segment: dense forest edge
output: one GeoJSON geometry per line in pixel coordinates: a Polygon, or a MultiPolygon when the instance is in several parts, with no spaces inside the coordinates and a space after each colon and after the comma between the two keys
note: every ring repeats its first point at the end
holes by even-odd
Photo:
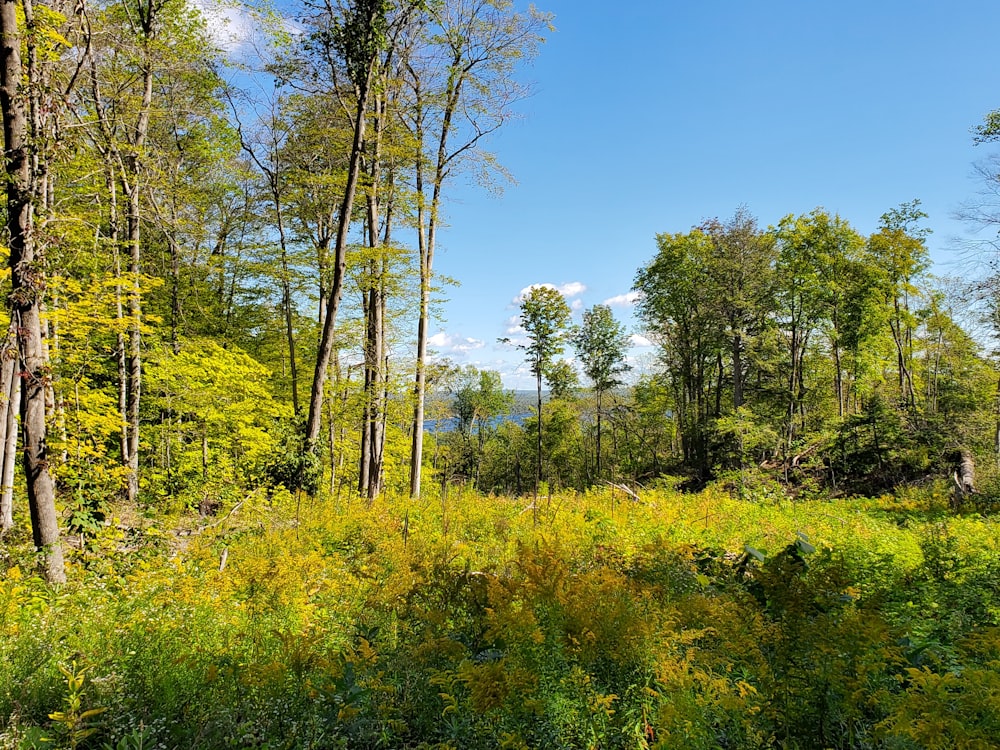
{"type": "MultiPolygon", "coordinates": [[[[514,393],[498,373],[435,356],[431,330],[450,282],[434,265],[448,192],[459,179],[493,185],[508,176],[487,145],[528,93],[522,73],[552,29],[550,15],[503,0],[342,0],[297,5],[294,33],[274,10],[249,9],[270,34],[237,61],[209,32],[204,13],[183,0],[0,1],[0,85],[5,155],[3,294],[10,319],[0,346],[0,749],[299,748],[995,748],[1000,734],[1000,394],[998,258],[989,240],[974,250],[968,278],[936,277],[928,254],[929,220],[918,199],[887,208],[870,234],[822,207],[763,227],[748,209],[650,238],[650,259],[634,272],[635,332],[605,304],[576,312],[552,283],[526,286],[505,344],[522,357],[535,389],[514,393]],[[630,353],[635,335],[651,344],[656,356],[641,366],[630,353]]],[[[981,202],[962,209],[971,229],[995,230],[995,206],[981,202]]],[[[1000,138],[1000,113],[989,113],[973,135],[983,145],[1000,138]]],[[[988,191],[1000,178],[996,161],[980,166],[988,191]]]]}

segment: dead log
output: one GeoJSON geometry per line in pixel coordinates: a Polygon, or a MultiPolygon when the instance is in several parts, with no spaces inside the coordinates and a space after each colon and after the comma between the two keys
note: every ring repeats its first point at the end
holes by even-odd
{"type": "Polygon", "coordinates": [[[967,496],[976,493],[975,484],[975,463],[971,452],[964,450],[960,453],[957,471],[953,473],[953,482],[952,505],[956,510],[960,507],[967,496]]]}
{"type": "Polygon", "coordinates": [[[972,494],[976,492],[975,485],[975,463],[971,452],[962,450],[957,478],[965,494],[972,494]]]}

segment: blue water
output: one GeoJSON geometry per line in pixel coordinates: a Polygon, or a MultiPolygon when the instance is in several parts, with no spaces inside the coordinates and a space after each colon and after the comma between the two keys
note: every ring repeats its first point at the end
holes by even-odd
{"type": "MultiPolygon", "coordinates": [[[[424,420],[424,430],[427,432],[448,432],[456,430],[458,427],[459,421],[455,416],[438,420],[424,420]]],[[[530,411],[516,414],[498,416],[491,419],[489,423],[491,427],[496,427],[505,422],[514,422],[515,424],[522,425],[526,419],[534,415],[530,411]]]]}

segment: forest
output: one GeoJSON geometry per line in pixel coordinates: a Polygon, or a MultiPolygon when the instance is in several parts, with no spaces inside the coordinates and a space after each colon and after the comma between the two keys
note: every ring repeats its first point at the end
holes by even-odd
{"type": "MultiPolygon", "coordinates": [[[[9,314],[0,368],[0,749],[309,748],[995,748],[1000,736],[1000,324],[998,257],[988,243],[966,278],[934,275],[920,200],[888,206],[871,234],[822,207],[763,227],[748,209],[649,238],[649,259],[633,275],[637,332],[602,303],[576,313],[554,285],[532,284],[519,299],[517,332],[503,342],[522,357],[536,388],[515,393],[497,372],[437,356],[430,336],[451,278],[434,264],[449,194],[462,179],[488,185],[506,175],[489,139],[513,119],[528,89],[523,72],[553,29],[550,14],[503,0],[299,0],[292,21],[269,8],[252,9],[262,35],[236,55],[213,36],[203,7],[180,0],[0,0],[0,82],[5,158],[3,297],[9,314]],[[640,368],[628,353],[633,332],[655,344],[655,362],[640,368]]],[[[1000,139],[1000,111],[974,128],[982,144],[1000,139]]],[[[967,215],[972,224],[995,225],[989,205],[967,215]]]]}

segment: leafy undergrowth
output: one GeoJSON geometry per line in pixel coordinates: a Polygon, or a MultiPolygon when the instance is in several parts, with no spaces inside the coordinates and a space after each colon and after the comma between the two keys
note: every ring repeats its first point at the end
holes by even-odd
{"type": "Polygon", "coordinates": [[[714,486],[697,495],[648,490],[637,502],[611,490],[543,498],[534,513],[524,500],[452,494],[413,502],[390,498],[376,504],[297,501],[286,494],[254,495],[208,519],[116,519],[75,549],[68,585],[52,590],[30,575],[32,559],[15,548],[0,577],[0,748],[186,748],[989,748],[1000,735],[1000,528],[991,518],[948,515],[943,495],[933,488],[880,500],[792,501],[775,495],[740,501],[714,486]]]}

